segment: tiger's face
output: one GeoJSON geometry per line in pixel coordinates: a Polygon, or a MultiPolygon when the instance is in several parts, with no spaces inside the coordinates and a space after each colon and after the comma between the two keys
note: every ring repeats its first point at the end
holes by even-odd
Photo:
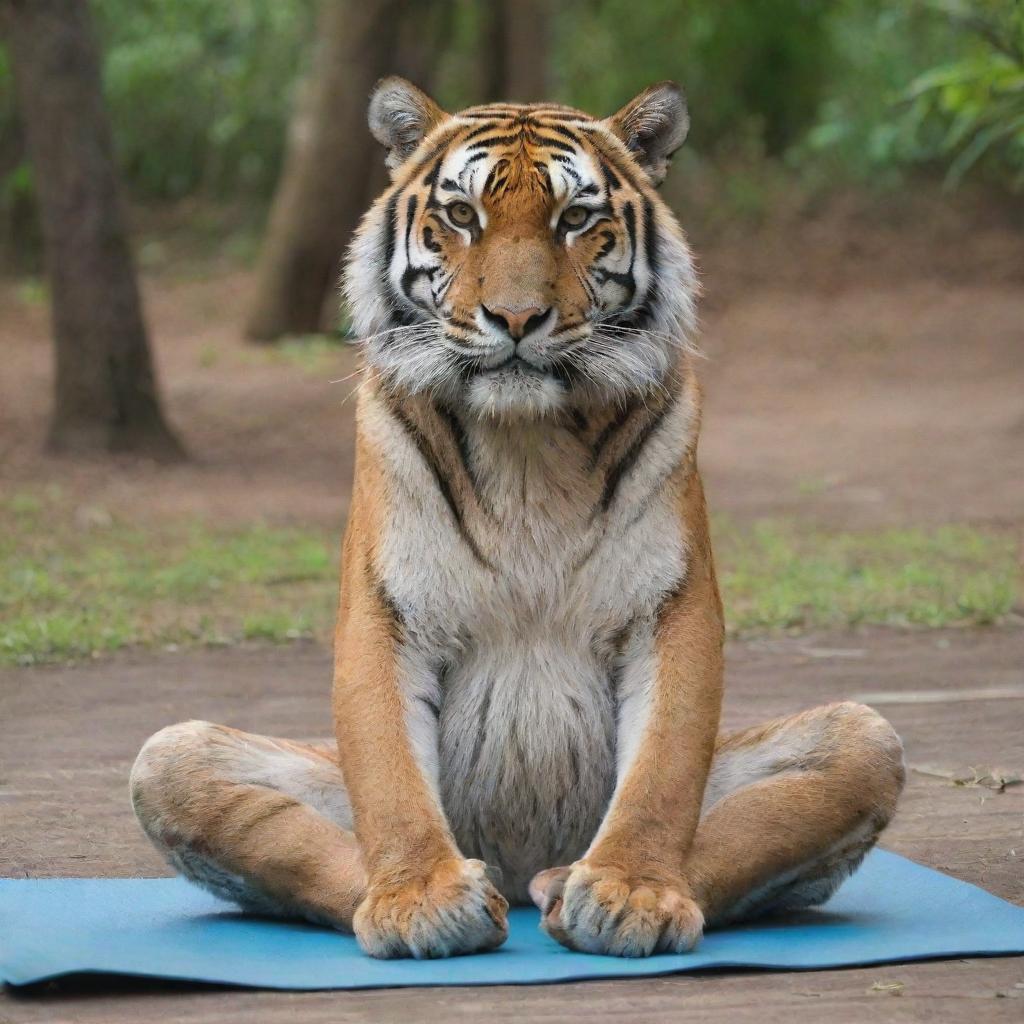
{"type": "Polygon", "coordinates": [[[345,287],[356,331],[365,346],[370,366],[388,387],[411,393],[426,392],[449,404],[484,415],[537,418],[568,409],[632,400],[663,386],[692,330],[696,284],[692,260],[679,226],[656,192],[671,155],[684,139],[688,120],[678,88],[670,84],[652,87],[611,118],[600,121],[572,108],[550,105],[492,104],[448,115],[410,83],[392,77],[379,84],[370,102],[371,131],[387,148],[393,183],[362,221],[349,255],[345,287]]]}

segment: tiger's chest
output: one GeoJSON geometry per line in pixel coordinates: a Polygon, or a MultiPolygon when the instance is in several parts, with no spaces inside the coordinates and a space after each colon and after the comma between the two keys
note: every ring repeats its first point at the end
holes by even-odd
{"type": "Polygon", "coordinates": [[[506,894],[522,901],[530,878],[540,869],[577,860],[598,828],[615,783],[617,681],[625,633],[650,614],[659,594],[682,572],[683,553],[679,527],[669,503],[653,502],[642,517],[615,520],[594,514],[601,481],[588,481],[585,463],[556,448],[533,447],[528,454],[491,451],[492,464],[474,473],[485,515],[458,522],[430,480],[409,481],[409,500],[395,502],[384,546],[388,588],[421,652],[420,665],[436,676],[433,701],[437,709],[437,781],[443,805],[462,852],[502,867],[506,894]]]}

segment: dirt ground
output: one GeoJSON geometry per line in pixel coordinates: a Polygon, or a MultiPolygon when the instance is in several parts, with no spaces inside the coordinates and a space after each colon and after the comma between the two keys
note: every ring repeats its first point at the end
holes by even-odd
{"type": "MultiPolygon", "coordinates": [[[[921,210],[851,208],[783,231],[751,231],[700,245],[705,282],[702,374],[707,396],[701,456],[712,508],[741,522],[781,515],[836,527],[963,522],[1024,526],[1024,232],[997,211],[961,213],[942,199],[921,210]]],[[[146,301],[169,414],[194,459],[170,470],[130,460],[78,463],[41,457],[51,383],[45,309],[16,282],[0,283],[0,493],[57,485],[63,500],[135,519],[196,514],[213,521],[342,524],[350,488],[353,380],[332,385],[357,365],[350,347],[316,356],[271,354],[242,344],[238,330],[252,287],[249,273],[215,262],[190,267],[179,260],[145,278],[146,301]]],[[[131,819],[125,792],[126,769],[145,736],[170,720],[203,717],[289,736],[321,735],[327,716],[328,654],[312,644],[277,650],[247,648],[158,655],[137,653],[79,666],[0,670],[1,875],[118,875],[164,871],[131,819]]],[[[907,1021],[1020,1021],[1024,1000],[1024,959],[1000,959],[801,974],[738,973],[527,988],[296,994],[229,992],[171,985],[70,981],[0,998],[0,1021],[257,1021],[668,1020],[907,1021]],[[873,983],[902,982],[902,995],[872,992],[873,983]]],[[[862,696],[886,713],[905,737],[910,764],[953,771],[969,766],[1024,770],[1024,630],[1016,629],[905,633],[874,631],[731,644],[727,724],[739,726],[830,699],[862,696]]],[[[886,846],[1024,904],[1024,788],[954,787],[940,776],[914,772],[886,846]]]]}

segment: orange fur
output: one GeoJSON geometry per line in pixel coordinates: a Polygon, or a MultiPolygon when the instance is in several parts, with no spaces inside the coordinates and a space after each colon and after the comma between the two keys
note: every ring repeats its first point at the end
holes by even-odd
{"type": "Polygon", "coordinates": [[[133,804],[148,835],[182,873],[246,907],[351,928],[372,956],[440,956],[490,949],[505,941],[508,899],[534,898],[548,933],[572,949],[627,956],[692,949],[705,927],[773,909],[820,904],[855,866],[891,817],[904,780],[899,739],[875,712],[853,704],[831,705],[731,735],[720,735],[723,620],[696,452],[700,398],[686,344],[696,286],[683,234],[654,190],[685,131],[685,110],[674,86],[654,86],[605,122],[552,105],[480,107],[450,117],[410,84],[388,78],[371,101],[371,129],[388,148],[394,183],[370,212],[354,244],[346,286],[365,329],[371,372],[360,393],[354,490],[343,553],[332,693],[336,746],[301,745],[196,722],[170,727],[150,738],[132,771],[133,804]],[[440,173],[448,152],[466,157],[452,182],[440,173]],[[574,203],[588,205],[575,235],[563,219],[574,203]],[[489,170],[471,197],[471,176],[487,158],[489,170]]]}

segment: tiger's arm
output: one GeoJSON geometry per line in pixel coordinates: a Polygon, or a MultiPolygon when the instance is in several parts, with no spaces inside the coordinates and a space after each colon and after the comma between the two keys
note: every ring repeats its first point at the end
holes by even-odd
{"type": "Polygon", "coordinates": [[[491,948],[505,940],[507,903],[486,877],[484,864],[461,857],[435,792],[418,758],[407,727],[408,691],[403,687],[402,628],[398,612],[390,604],[375,565],[385,492],[372,454],[362,445],[357,455],[357,484],[343,552],[342,593],[335,642],[333,709],[340,761],[353,812],[356,834],[368,880],[367,893],[355,915],[353,927],[364,950],[377,957],[434,957],[491,948]]]}
{"type": "Polygon", "coordinates": [[[564,944],[591,952],[642,955],[661,950],[680,952],[691,948],[700,936],[704,921],[683,875],[683,865],[696,831],[719,723],[723,670],[723,620],[709,540],[702,486],[696,467],[691,464],[680,483],[682,516],[688,542],[688,560],[684,583],[662,604],[653,629],[650,677],[646,681],[646,714],[633,724],[620,726],[619,748],[633,752],[627,764],[621,765],[619,782],[601,828],[584,857],[546,895],[545,928],[564,944]],[[641,730],[639,737],[622,734],[629,728],[641,730]]]}

